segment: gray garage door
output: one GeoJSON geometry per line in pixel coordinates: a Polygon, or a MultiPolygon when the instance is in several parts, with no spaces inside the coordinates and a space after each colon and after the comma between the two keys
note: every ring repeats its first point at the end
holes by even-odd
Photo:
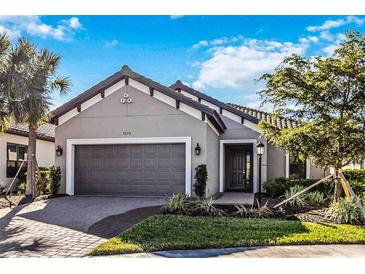
{"type": "Polygon", "coordinates": [[[185,144],[132,144],[130,145],[84,145],[76,146],[75,151],[75,194],[136,195],[168,195],[173,193],[184,192],[185,186],[185,144]]]}

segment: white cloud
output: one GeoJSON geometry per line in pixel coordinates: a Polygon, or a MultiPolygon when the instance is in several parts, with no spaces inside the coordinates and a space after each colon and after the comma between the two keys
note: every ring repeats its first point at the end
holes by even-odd
{"type": "Polygon", "coordinates": [[[171,14],[170,19],[173,20],[179,19],[185,16],[183,15],[172,15],[171,14]]]}
{"type": "Polygon", "coordinates": [[[200,41],[192,46],[193,49],[197,49],[201,47],[204,47],[209,45],[209,42],[205,40],[201,40],[203,41],[200,41]]]}
{"type": "Polygon", "coordinates": [[[205,89],[206,87],[225,88],[225,87],[235,89],[243,88],[249,90],[257,90],[260,86],[256,81],[263,73],[272,72],[275,67],[280,64],[283,58],[294,53],[299,54],[304,54],[306,50],[309,46],[308,42],[295,44],[291,42],[280,42],[267,40],[245,39],[241,45],[237,46],[232,46],[220,47],[213,49],[212,56],[208,59],[200,64],[200,69],[198,79],[193,83],[193,87],[197,89],[205,89]]]}
{"type": "Polygon", "coordinates": [[[332,37],[336,40],[331,44],[326,46],[322,49],[325,54],[326,52],[327,56],[328,56],[334,53],[335,49],[339,48],[340,47],[342,42],[346,39],[346,36],[342,33],[340,33],[332,37]]]}
{"type": "Polygon", "coordinates": [[[237,35],[239,36],[229,37],[223,37],[211,40],[211,41],[206,40],[202,40],[192,46],[193,49],[198,49],[203,47],[212,46],[219,46],[230,43],[235,43],[245,38],[241,35],[237,35]]]}
{"type": "Polygon", "coordinates": [[[344,17],[346,18],[335,20],[326,20],[322,25],[316,26],[308,26],[306,29],[311,32],[323,31],[327,31],[333,28],[336,28],[345,25],[354,23],[357,25],[361,25],[364,23],[364,19],[358,18],[360,17],[350,16],[344,17]]]}
{"type": "Polygon", "coordinates": [[[73,17],[69,19],[69,24],[72,29],[78,29],[82,27],[82,26],[78,18],[77,17],[73,17]]]}
{"type": "Polygon", "coordinates": [[[106,41],[104,44],[104,47],[109,48],[116,46],[119,42],[117,41],[119,40],[114,39],[110,41],[106,41]]]}
{"type": "Polygon", "coordinates": [[[0,32],[7,32],[14,38],[18,37],[24,33],[45,38],[51,37],[58,40],[62,40],[67,41],[72,39],[75,30],[80,29],[82,26],[77,17],[73,17],[67,20],[61,20],[57,25],[53,25],[47,24],[42,21],[40,16],[0,16],[0,32]]]}

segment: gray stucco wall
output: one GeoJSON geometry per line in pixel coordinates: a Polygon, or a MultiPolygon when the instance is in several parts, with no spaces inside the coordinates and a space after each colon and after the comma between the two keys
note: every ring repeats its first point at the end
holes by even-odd
{"type": "Polygon", "coordinates": [[[285,152],[281,149],[269,143],[267,145],[267,159],[268,157],[267,166],[267,180],[272,179],[280,177],[285,177],[285,171],[286,167],[285,158],[285,152]]]}
{"type": "Polygon", "coordinates": [[[219,177],[219,138],[213,130],[209,127],[208,126],[206,132],[207,136],[206,138],[207,142],[206,144],[207,158],[207,162],[208,178],[206,192],[206,196],[209,197],[213,195],[219,191],[219,183],[218,185],[219,177]]]}
{"type": "MultiPolygon", "coordinates": [[[[209,135],[209,144],[213,143],[211,133],[207,134],[208,125],[204,122],[187,114],[148,95],[130,86],[124,86],[124,87],[90,107],[56,128],[56,137],[55,144],[64,148],[64,154],[60,157],[56,157],[56,166],[60,166],[62,170],[62,176],[60,192],[65,193],[66,139],[85,138],[123,138],[146,137],[178,137],[191,136],[192,140],[191,154],[192,156],[192,182],[195,174],[195,167],[200,164],[207,162],[207,135],[209,135]],[[133,104],[121,104],[120,100],[126,91],[133,100],[133,104]],[[194,149],[198,142],[202,148],[201,156],[195,156],[194,149]],[[124,135],[126,131],[129,135],[124,135]]],[[[209,166],[210,170],[209,193],[214,193],[214,186],[215,177],[212,162],[209,166]]]]}

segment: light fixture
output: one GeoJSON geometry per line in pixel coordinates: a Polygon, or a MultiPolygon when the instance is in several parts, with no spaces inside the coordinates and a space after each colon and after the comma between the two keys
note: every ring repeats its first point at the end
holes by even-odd
{"type": "Polygon", "coordinates": [[[262,160],[262,156],[264,153],[264,144],[260,141],[259,141],[256,146],[257,150],[257,154],[259,159],[259,169],[258,176],[259,174],[258,191],[258,202],[260,206],[261,204],[261,178],[262,160]]]}
{"type": "Polygon", "coordinates": [[[262,156],[264,153],[264,144],[260,141],[258,142],[256,148],[257,146],[257,155],[262,156]]]}
{"type": "Polygon", "coordinates": [[[199,144],[198,142],[195,148],[195,155],[199,156],[201,151],[201,149],[199,145],[199,144]]]}
{"type": "Polygon", "coordinates": [[[59,145],[58,145],[56,151],[57,158],[58,157],[62,156],[63,152],[63,150],[61,146],[59,145]]]}

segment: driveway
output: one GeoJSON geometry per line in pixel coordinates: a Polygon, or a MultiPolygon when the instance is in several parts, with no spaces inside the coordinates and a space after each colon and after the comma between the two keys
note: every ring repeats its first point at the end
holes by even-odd
{"type": "Polygon", "coordinates": [[[40,201],[10,209],[0,209],[0,257],[80,257],[86,255],[95,247],[117,233],[121,229],[127,228],[130,222],[134,222],[156,212],[150,208],[156,208],[164,203],[165,199],[152,197],[146,198],[102,197],[64,197],[44,201],[40,201]]]}

